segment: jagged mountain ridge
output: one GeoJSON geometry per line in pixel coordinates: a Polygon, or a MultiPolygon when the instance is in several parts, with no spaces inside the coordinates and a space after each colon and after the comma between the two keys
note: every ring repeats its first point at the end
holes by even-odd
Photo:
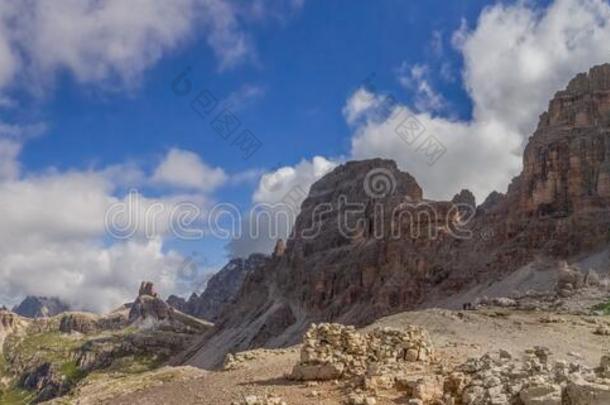
{"type": "MultiPolygon", "coordinates": [[[[388,213],[408,202],[423,202],[421,188],[411,176],[398,170],[394,162],[380,159],[345,163],[313,185],[295,225],[294,235],[287,243],[285,252],[258,268],[247,277],[234,303],[228,306],[219,317],[216,332],[202,340],[190,363],[206,367],[218,364],[225,352],[261,346],[280,346],[295,342],[312,321],[335,321],[361,325],[384,315],[423,306],[438,299],[456,294],[474,285],[499,279],[540,256],[565,259],[607,244],[610,216],[610,65],[602,65],[578,76],[554,97],[525,149],[522,173],[513,180],[505,194],[493,193],[478,210],[470,223],[471,239],[457,239],[443,231],[435,238],[403,237],[397,240],[384,233],[382,237],[374,237],[379,219],[368,209],[359,220],[364,224],[357,235],[347,238],[337,231],[336,214],[341,211],[338,196],[347,195],[353,201],[371,208],[373,201],[363,190],[362,185],[371,169],[382,169],[392,174],[398,183],[394,192],[380,200],[386,214],[381,220],[387,229],[414,225],[399,222],[388,213]],[[315,220],[321,231],[314,239],[301,238],[301,231],[310,227],[315,220]],[[315,207],[322,203],[331,204],[333,212],[323,217],[315,216],[315,207]]],[[[424,201],[444,216],[452,211],[453,202],[424,201]]],[[[428,226],[425,219],[415,218],[416,226],[428,226]]]]}
{"type": "Polygon", "coordinates": [[[207,284],[206,289],[199,295],[193,293],[188,300],[172,295],[167,300],[168,304],[185,313],[192,316],[211,321],[215,321],[222,311],[224,307],[232,302],[236,297],[246,277],[256,268],[267,264],[269,258],[261,254],[253,254],[246,259],[238,258],[233,259],[219,271],[211,277],[207,284]]]}
{"type": "Polygon", "coordinates": [[[18,305],[14,307],[12,311],[17,314],[29,318],[51,317],[70,310],[70,306],[62,301],[58,298],[54,297],[28,296],[18,305]]]}

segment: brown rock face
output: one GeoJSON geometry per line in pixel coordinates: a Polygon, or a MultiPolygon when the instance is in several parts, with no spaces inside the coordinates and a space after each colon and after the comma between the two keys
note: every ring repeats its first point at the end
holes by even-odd
{"type": "Polygon", "coordinates": [[[610,200],[610,161],[608,157],[610,150],[610,64],[593,68],[588,74],[581,74],[571,81],[566,90],[557,93],[549,106],[549,111],[541,116],[540,124],[525,151],[523,172],[520,177],[519,204],[524,212],[564,216],[588,208],[606,208],[610,200]]]}
{"type": "Polygon", "coordinates": [[[315,183],[303,204],[293,232],[282,255],[277,255],[248,275],[235,303],[226,308],[219,318],[217,332],[206,340],[192,362],[205,366],[215,365],[223,358],[218,349],[240,350],[258,346],[279,346],[296,342],[311,322],[337,322],[361,325],[381,316],[414,308],[459,292],[478,284],[499,279],[539,256],[565,258],[595,249],[607,243],[610,229],[610,65],[604,65],[576,77],[565,90],[557,93],[525,149],[523,171],[510,185],[506,194],[492,193],[474,213],[463,209],[463,205],[474,204],[474,197],[465,189],[450,202],[423,201],[421,189],[413,177],[400,171],[392,161],[379,159],[346,163],[315,183]]]}
{"type": "Polygon", "coordinates": [[[539,125],[524,151],[523,171],[511,184],[507,194],[496,211],[499,217],[509,217],[497,230],[509,239],[522,233],[532,247],[542,248],[555,255],[569,256],[592,248],[607,241],[610,218],[606,213],[610,203],[610,64],[592,68],[588,74],[580,74],[570,82],[566,90],[558,92],[550,103],[548,112],[541,115],[539,125]]]}

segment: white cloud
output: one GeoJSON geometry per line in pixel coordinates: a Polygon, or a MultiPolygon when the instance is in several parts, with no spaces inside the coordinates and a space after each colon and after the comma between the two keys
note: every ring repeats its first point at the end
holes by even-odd
{"type": "Polygon", "coordinates": [[[31,57],[36,72],[47,74],[63,69],[71,71],[80,82],[100,82],[116,76],[126,83],[136,80],[147,67],[154,63],[166,52],[174,47],[189,34],[197,12],[195,2],[187,0],[168,2],[153,0],[136,0],[128,2],[114,0],[96,1],[62,0],[53,2],[35,1],[18,9],[18,23],[15,27],[14,41],[31,57]]]}
{"type": "Polygon", "coordinates": [[[0,294],[5,300],[13,300],[28,294],[58,296],[69,301],[78,308],[93,310],[107,310],[132,297],[140,280],[149,278],[159,282],[164,289],[171,287],[171,278],[167,274],[180,256],[173,252],[163,253],[161,249],[161,237],[158,233],[149,241],[141,239],[128,242],[117,242],[107,246],[103,242],[105,234],[105,215],[110,205],[118,201],[112,194],[113,186],[102,174],[94,172],[76,172],[60,173],[52,172],[44,175],[0,182],[0,205],[2,209],[0,220],[0,277],[4,281],[0,287],[0,294]]]}
{"type": "Polygon", "coordinates": [[[377,110],[381,105],[383,101],[383,97],[380,96],[363,87],[360,87],[351,95],[342,110],[343,115],[348,123],[348,124],[353,125],[357,123],[362,118],[366,116],[369,112],[377,110]]]}
{"type": "MultiPolygon", "coordinates": [[[[261,178],[258,187],[253,196],[254,203],[279,203],[296,187],[300,188],[307,194],[312,184],[337,166],[337,162],[325,158],[320,156],[315,156],[311,161],[303,160],[293,167],[289,166],[282,167],[273,172],[264,174],[261,178]]],[[[304,198],[296,201],[299,208],[304,198]]]]}
{"type": "Polygon", "coordinates": [[[204,20],[209,27],[207,41],[216,54],[220,61],[220,69],[223,70],[234,66],[254,56],[251,41],[245,32],[239,29],[238,19],[236,6],[227,1],[215,0],[206,1],[208,12],[204,14],[204,20]]]}
{"type": "MultiPolygon", "coordinates": [[[[286,166],[265,174],[261,178],[253,197],[254,207],[269,207],[269,212],[275,212],[272,207],[279,203],[278,211],[291,212],[290,218],[294,219],[299,212],[301,204],[308,194],[312,184],[336,167],[338,162],[317,155],[311,161],[303,160],[294,166],[286,166]]],[[[293,224],[284,222],[285,217],[281,215],[273,216],[268,220],[261,221],[256,233],[251,231],[254,223],[251,211],[245,217],[242,224],[243,230],[242,237],[231,241],[227,247],[232,257],[246,257],[253,253],[270,253],[275,245],[277,238],[286,239],[293,224]]]]}
{"type": "Polygon", "coordinates": [[[442,95],[437,92],[433,87],[430,80],[430,76],[429,67],[425,65],[417,64],[410,66],[403,64],[399,70],[399,81],[404,88],[414,93],[414,106],[419,111],[428,111],[433,112],[440,111],[446,106],[446,102],[442,95]]]}
{"type": "MultiPolygon", "coordinates": [[[[0,276],[0,296],[5,300],[15,300],[26,294],[58,296],[83,309],[107,310],[134,297],[140,280],[154,280],[162,294],[176,289],[176,272],[184,258],[164,245],[170,229],[170,212],[179,202],[191,201],[205,212],[209,204],[208,194],[228,179],[221,168],[211,168],[192,152],[172,149],[153,175],[149,176],[137,165],[125,163],[96,170],[61,172],[52,168],[34,175],[22,169],[18,158],[24,141],[44,130],[44,124],[22,125],[0,121],[0,276]],[[131,194],[117,198],[118,189],[151,185],[154,181],[185,190],[191,194],[170,194],[151,199],[137,192],[135,211],[136,233],[131,241],[112,240],[107,233],[105,221],[108,208],[129,204],[131,194]],[[153,207],[156,214],[152,220],[145,214],[153,207]]],[[[26,0],[0,1],[0,108],[15,107],[11,92],[25,89],[42,96],[58,75],[67,73],[79,83],[107,88],[131,89],[138,85],[146,70],[187,41],[201,34],[215,53],[221,70],[255,59],[255,49],[240,15],[243,11],[239,1],[227,0],[82,0],[26,0]]],[[[274,16],[274,4],[261,2],[261,11],[274,16]]],[[[245,97],[251,98],[257,95],[255,88],[248,88],[245,97]]],[[[302,1],[293,1],[296,9],[302,1]]]]}
{"type": "MultiPolygon", "coordinates": [[[[200,208],[202,217],[210,207],[209,196],[199,191],[194,194],[169,194],[158,197],[148,197],[141,193],[131,193],[119,197],[116,189],[126,186],[145,185],[148,181],[146,174],[133,164],[123,164],[98,170],[61,172],[52,168],[38,174],[9,172],[8,176],[0,177],[0,230],[0,278],[4,281],[0,286],[0,297],[4,303],[13,302],[27,294],[36,295],[58,296],[68,301],[78,309],[105,311],[133,298],[140,280],[153,280],[163,295],[175,292],[183,281],[179,272],[184,259],[179,253],[165,248],[165,241],[175,236],[172,226],[179,218],[173,215],[180,203],[188,201],[200,208]],[[134,232],[129,240],[113,238],[107,225],[108,213],[115,213],[118,207],[122,213],[113,224],[129,224],[128,233],[134,232]],[[117,175],[123,173],[122,179],[117,175]]],[[[14,143],[10,160],[18,166],[18,144],[14,143]]],[[[5,172],[5,160],[1,158],[0,173],[5,172]]],[[[9,149],[0,141],[0,154],[9,149]]]]}
{"type": "Polygon", "coordinates": [[[153,175],[152,180],[157,183],[180,188],[199,190],[205,192],[212,191],[227,181],[228,177],[221,168],[212,168],[202,161],[198,154],[188,151],[174,148],[170,150],[164,159],[156,169],[153,175]]]}
{"type": "MultiPolygon", "coordinates": [[[[32,90],[39,90],[52,82],[56,74],[65,71],[71,73],[79,82],[89,84],[105,84],[129,88],[138,84],[143,73],[162,57],[201,34],[215,54],[221,70],[255,59],[256,52],[246,26],[240,21],[244,10],[240,2],[229,0],[129,0],[58,0],[50,2],[42,0],[16,1],[11,0],[0,3],[0,88],[6,88],[19,77],[21,82],[27,81],[32,90]]],[[[264,15],[272,15],[283,10],[282,3],[261,2],[261,9],[264,15]]]]}
{"type": "Polygon", "coordinates": [[[487,121],[496,120],[521,132],[525,140],[536,126],[538,117],[546,108],[548,102],[555,92],[565,87],[570,79],[578,73],[587,71],[594,65],[610,61],[608,46],[610,39],[610,4],[601,0],[557,0],[546,9],[538,10],[526,2],[511,6],[498,5],[484,10],[478,21],[476,29],[471,32],[461,30],[461,50],[464,57],[464,83],[474,102],[474,116],[476,120],[487,121]]]}
{"type": "MultiPolygon", "coordinates": [[[[512,177],[520,172],[522,148],[537,125],[537,118],[544,110],[555,92],[565,87],[571,78],[597,64],[609,62],[608,44],[610,40],[610,4],[600,0],[557,0],[546,8],[537,8],[529,2],[519,2],[513,5],[500,4],[487,8],[482,12],[474,29],[469,31],[465,22],[453,36],[453,43],[462,54],[464,61],[463,79],[465,88],[473,103],[472,120],[462,121],[431,115],[435,111],[434,103],[415,113],[407,106],[395,105],[396,113],[413,114],[426,129],[419,141],[410,146],[394,131],[399,122],[379,120],[373,115],[356,127],[352,143],[352,158],[380,156],[394,158],[402,169],[414,175],[423,188],[426,196],[434,198],[449,198],[461,188],[470,188],[480,201],[492,190],[504,191],[512,177]],[[446,153],[431,167],[417,145],[432,134],[446,146],[446,153]]],[[[346,109],[352,102],[352,97],[346,102],[346,109]]],[[[412,78],[420,73],[411,71],[412,78]]]]}
{"type": "Polygon", "coordinates": [[[20,170],[20,166],[17,158],[21,150],[21,146],[19,143],[6,139],[0,138],[0,181],[12,179],[18,177],[20,170]]]}
{"type": "Polygon", "coordinates": [[[108,311],[123,303],[131,301],[135,297],[139,283],[143,280],[152,280],[160,292],[165,295],[173,291],[177,272],[183,259],[180,255],[173,251],[163,253],[161,241],[157,239],[143,242],[124,242],[105,247],[88,240],[84,241],[71,240],[60,243],[48,243],[37,245],[30,245],[30,249],[11,252],[0,256],[0,272],[3,282],[0,292],[5,301],[13,301],[27,295],[58,296],[78,309],[102,312],[108,311]]]}
{"type": "Polygon", "coordinates": [[[519,148],[521,140],[520,135],[494,122],[458,122],[438,117],[434,117],[427,113],[416,113],[404,106],[397,105],[393,111],[392,118],[382,121],[370,120],[358,127],[352,140],[352,158],[357,159],[373,158],[378,156],[394,159],[401,169],[412,174],[423,188],[425,197],[436,199],[447,199],[463,188],[470,188],[480,202],[489,191],[507,184],[513,174],[517,172],[521,163],[521,158],[509,151],[519,148]],[[411,138],[400,136],[396,129],[408,117],[414,116],[425,129],[416,142],[410,143],[411,138]],[[423,141],[437,139],[447,151],[431,166],[423,146],[423,141]]]}

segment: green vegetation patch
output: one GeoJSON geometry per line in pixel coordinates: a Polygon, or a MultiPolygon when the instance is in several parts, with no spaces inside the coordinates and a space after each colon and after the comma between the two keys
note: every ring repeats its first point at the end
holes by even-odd
{"type": "Polygon", "coordinates": [[[35,396],[32,392],[14,386],[4,389],[0,389],[0,405],[18,405],[31,403],[35,396]]]}
{"type": "Polygon", "coordinates": [[[602,312],[602,314],[606,315],[610,315],[610,301],[607,301],[609,302],[599,304],[593,307],[593,310],[602,312]]]}
{"type": "Polygon", "coordinates": [[[77,365],[75,361],[67,361],[61,365],[60,369],[60,373],[64,376],[70,385],[73,385],[77,383],[81,380],[86,377],[86,372],[80,369],[77,365]]]}
{"type": "Polygon", "coordinates": [[[14,345],[13,350],[19,353],[19,357],[26,361],[36,359],[38,363],[44,362],[57,363],[62,363],[71,359],[71,353],[75,350],[82,344],[82,340],[69,335],[65,335],[58,332],[45,332],[26,336],[14,345]]]}
{"type": "Polygon", "coordinates": [[[132,355],[116,359],[108,369],[108,372],[120,372],[124,374],[138,374],[154,370],[161,366],[163,360],[151,355],[132,355]]]}

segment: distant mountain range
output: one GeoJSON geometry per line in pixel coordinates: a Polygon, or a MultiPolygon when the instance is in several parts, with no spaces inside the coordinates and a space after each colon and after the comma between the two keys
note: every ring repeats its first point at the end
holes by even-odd
{"type": "Polygon", "coordinates": [[[24,317],[31,318],[51,317],[70,310],[69,305],[63,302],[58,298],[52,297],[32,296],[28,296],[18,305],[12,309],[13,312],[24,317]]]}

